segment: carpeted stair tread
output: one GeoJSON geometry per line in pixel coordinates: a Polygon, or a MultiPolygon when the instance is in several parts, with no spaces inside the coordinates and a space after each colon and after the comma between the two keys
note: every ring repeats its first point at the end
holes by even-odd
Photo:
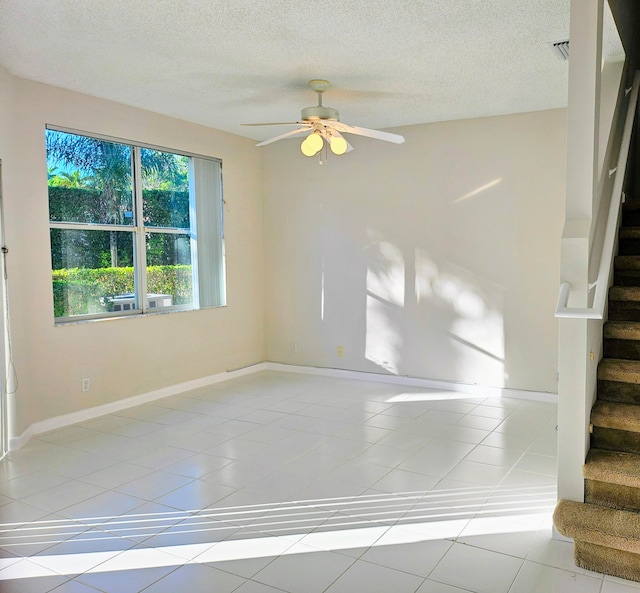
{"type": "MultiPolygon", "coordinates": [[[[640,361],[640,321],[607,321],[603,327],[603,355],[605,358],[640,361]]],[[[606,396],[601,399],[610,399],[606,396]]]]}
{"type": "Polygon", "coordinates": [[[598,366],[597,376],[598,380],[612,381],[624,383],[640,383],[640,361],[633,360],[615,359],[604,358],[600,362],[598,366]]]}
{"type": "Polygon", "coordinates": [[[619,255],[614,258],[614,265],[616,269],[629,270],[640,270],[640,256],[632,255],[619,255]]]}
{"type": "MultiPolygon", "coordinates": [[[[609,301],[621,301],[640,302],[640,286],[612,286],[609,291],[609,301]]],[[[638,264],[640,267],[640,257],[638,258],[638,264]]]]}
{"type": "Polygon", "coordinates": [[[640,227],[632,226],[634,227],[628,226],[630,227],[621,227],[619,231],[619,237],[621,240],[628,239],[640,239],[640,227]]]}
{"type": "Polygon", "coordinates": [[[640,488],[640,456],[634,454],[617,451],[608,451],[591,448],[587,456],[586,462],[583,469],[583,474],[586,479],[632,487],[640,488]]]}
{"type": "Polygon", "coordinates": [[[640,433],[640,405],[597,400],[594,405],[591,412],[591,423],[597,427],[640,433]]]}
{"type": "Polygon", "coordinates": [[[640,554],[640,514],[633,512],[620,510],[602,506],[565,500],[560,500],[555,509],[553,519],[556,529],[563,535],[575,540],[636,554],[640,554]]]}
{"type": "Polygon", "coordinates": [[[604,339],[629,340],[640,340],[640,322],[627,321],[629,322],[621,321],[611,321],[604,324],[604,339]]]}

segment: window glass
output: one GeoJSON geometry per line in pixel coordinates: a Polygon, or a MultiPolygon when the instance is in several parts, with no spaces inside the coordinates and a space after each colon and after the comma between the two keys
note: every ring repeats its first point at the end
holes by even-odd
{"type": "Polygon", "coordinates": [[[127,225],[133,225],[132,160],[131,147],[93,138],[51,130],[46,130],[50,220],[83,223],[93,223],[127,225]]]}
{"type": "Polygon", "coordinates": [[[193,274],[191,258],[191,243],[189,235],[183,234],[171,234],[155,232],[149,234],[146,242],[147,252],[147,273],[149,308],[155,308],[166,307],[176,305],[183,305],[193,306],[193,274]]]}
{"type": "Polygon", "coordinates": [[[112,300],[118,295],[135,292],[132,234],[128,232],[110,231],[92,231],[57,229],[51,229],[53,298],[55,317],[69,317],[81,315],[96,315],[113,311],[112,300]],[[111,265],[110,257],[111,249],[115,243],[119,265],[111,265]]]}
{"type": "Polygon", "coordinates": [[[141,152],[143,191],[143,214],[145,226],[156,227],[190,228],[189,209],[189,157],[143,148],[141,152]]]}

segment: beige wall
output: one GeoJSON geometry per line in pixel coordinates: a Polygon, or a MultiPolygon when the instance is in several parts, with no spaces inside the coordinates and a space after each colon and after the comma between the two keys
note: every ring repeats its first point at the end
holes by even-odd
{"type": "Polygon", "coordinates": [[[10,116],[10,112],[13,104],[13,77],[0,65],[0,148],[6,155],[8,152],[9,141],[11,136],[11,124],[12,120],[10,116]]]}
{"type": "Polygon", "coordinates": [[[0,87],[11,82],[15,100],[13,107],[0,106],[0,130],[13,125],[12,146],[0,139],[0,157],[3,163],[6,235],[10,252],[8,266],[14,357],[19,382],[15,400],[15,423],[11,434],[15,437],[35,422],[265,360],[262,239],[263,233],[261,194],[261,154],[252,141],[178,120],[10,76],[0,70],[0,87]],[[44,127],[46,123],[222,158],[224,183],[227,281],[227,308],[54,326],[51,287],[44,127]],[[80,393],[80,378],[91,377],[91,392],[80,393]]]}
{"type": "Polygon", "coordinates": [[[407,142],[398,146],[351,136],[355,151],[340,158],[330,156],[326,165],[301,157],[297,141],[283,141],[266,147],[264,157],[264,189],[267,356],[270,361],[378,372],[537,391],[557,392],[557,323],[553,316],[559,277],[559,248],[564,212],[566,110],[549,111],[400,128],[407,142]],[[336,357],[336,346],[344,346],[344,358],[336,357]],[[293,354],[290,342],[297,342],[299,351],[293,354]]]}

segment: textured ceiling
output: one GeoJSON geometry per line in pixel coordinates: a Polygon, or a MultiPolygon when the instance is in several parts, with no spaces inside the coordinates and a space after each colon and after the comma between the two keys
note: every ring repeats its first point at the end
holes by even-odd
{"type": "MultiPolygon", "coordinates": [[[[342,122],[379,129],[419,123],[565,107],[568,64],[555,58],[548,44],[569,37],[569,0],[314,0],[75,0],[0,0],[0,63],[14,75],[121,102],[260,140],[281,132],[276,128],[245,128],[240,123],[298,120],[301,108],[315,104],[315,96],[305,83],[312,78],[328,78],[334,85],[324,96],[324,104],[339,109],[342,122]]],[[[605,52],[611,58],[622,53],[608,10],[605,52]]]]}

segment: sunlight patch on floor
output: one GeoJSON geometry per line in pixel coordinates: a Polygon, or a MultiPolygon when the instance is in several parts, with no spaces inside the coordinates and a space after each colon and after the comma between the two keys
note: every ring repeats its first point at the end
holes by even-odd
{"type": "Polygon", "coordinates": [[[0,558],[0,580],[42,577],[55,573],[69,576],[84,572],[95,573],[242,560],[321,551],[333,551],[457,538],[465,529],[465,535],[489,535],[536,531],[543,527],[555,502],[555,489],[550,487],[517,487],[485,488],[478,487],[317,499],[257,505],[214,508],[171,513],[153,513],[116,517],[89,517],[73,521],[36,521],[19,527],[11,524],[0,525],[1,530],[12,535],[3,538],[3,547],[19,556],[21,547],[42,540],[53,545],[56,532],[64,534],[59,543],[67,542],[72,528],[77,525],[79,535],[73,541],[90,541],[96,529],[100,529],[100,541],[105,534],[113,540],[113,550],[76,553],[44,553],[26,557],[30,561],[21,565],[17,557],[0,558]],[[212,535],[208,541],[154,546],[143,543],[137,545],[127,537],[178,536],[204,533],[212,535]],[[219,530],[229,530],[228,538],[221,541],[219,530]],[[131,544],[130,550],[118,547],[123,541],[131,544]]]}

